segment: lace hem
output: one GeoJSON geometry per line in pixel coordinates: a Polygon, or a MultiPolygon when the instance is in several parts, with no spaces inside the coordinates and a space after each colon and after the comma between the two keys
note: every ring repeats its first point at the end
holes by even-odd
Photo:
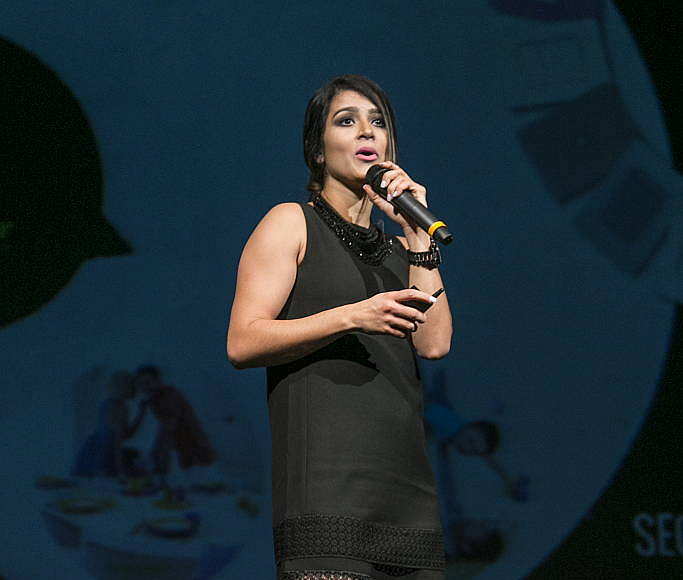
{"type": "MultiPolygon", "coordinates": [[[[371,576],[357,572],[343,571],[319,570],[305,570],[301,571],[288,571],[280,572],[277,580],[362,580],[371,579],[371,576]]],[[[388,575],[398,577],[413,573],[417,569],[397,566],[378,564],[371,564],[375,569],[388,575]]]]}
{"type": "Polygon", "coordinates": [[[313,513],[287,518],[273,529],[276,562],[296,558],[333,556],[348,557],[395,566],[444,570],[445,566],[445,558],[442,532],[438,529],[412,528],[370,522],[351,516],[313,513]]]}
{"type": "Polygon", "coordinates": [[[355,572],[343,571],[315,570],[305,570],[303,571],[289,571],[281,572],[278,576],[278,580],[372,580],[371,576],[364,574],[355,572]]]}
{"type": "Polygon", "coordinates": [[[416,568],[411,568],[400,566],[396,566],[384,564],[373,563],[372,566],[377,570],[382,572],[387,575],[396,577],[403,576],[410,574],[416,571],[416,568]]]}

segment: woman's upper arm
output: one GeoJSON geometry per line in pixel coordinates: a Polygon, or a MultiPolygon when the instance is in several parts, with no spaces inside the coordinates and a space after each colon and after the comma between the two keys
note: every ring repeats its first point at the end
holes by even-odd
{"type": "Polygon", "coordinates": [[[236,288],[231,312],[228,335],[245,328],[252,321],[258,319],[275,319],[282,309],[290,293],[296,279],[299,254],[305,241],[306,230],[305,219],[301,207],[295,203],[282,203],[272,208],[262,219],[252,233],[243,249],[238,268],[236,288]]]}

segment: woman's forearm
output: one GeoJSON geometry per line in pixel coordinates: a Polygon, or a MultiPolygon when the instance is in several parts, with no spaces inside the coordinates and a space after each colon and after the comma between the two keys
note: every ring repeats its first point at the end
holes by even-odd
{"type": "MultiPolygon", "coordinates": [[[[450,309],[445,291],[438,298],[436,303],[426,311],[427,322],[418,325],[417,331],[413,333],[412,338],[417,354],[423,358],[432,359],[442,358],[448,354],[451,345],[452,331],[452,323],[450,309]]],[[[410,286],[415,285],[421,290],[430,294],[443,287],[443,283],[437,269],[427,270],[421,267],[410,266],[410,286]]]]}
{"type": "Polygon", "coordinates": [[[352,310],[353,305],[349,304],[323,311],[303,318],[287,320],[256,319],[244,323],[238,328],[229,327],[227,342],[227,356],[234,367],[238,369],[284,364],[302,357],[331,343],[338,338],[357,329],[353,319],[352,310]]]}
{"type": "MultiPolygon", "coordinates": [[[[427,322],[418,325],[417,331],[412,334],[413,344],[418,355],[424,358],[431,359],[443,358],[450,350],[452,335],[452,318],[445,290],[438,298],[437,302],[426,311],[427,322]]],[[[421,291],[432,294],[437,290],[444,287],[438,268],[431,269],[410,265],[409,270],[409,286],[415,286],[421,291]]],[[[410,249],[415,252],[426,251],[429,246],[429,237],[423,232],[416,236],[406,235],[410,249]]]]}

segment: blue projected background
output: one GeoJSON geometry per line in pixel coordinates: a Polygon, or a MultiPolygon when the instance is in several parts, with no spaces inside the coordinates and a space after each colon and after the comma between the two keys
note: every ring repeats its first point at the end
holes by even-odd
{"type": "MultiPolygon", "coordinates": [[[[430,459],[443,484],[443,523],[465,520],[500,535],[505,549],[494,562],[449,558],[448,578],[523,578],[563,542],[607,487],[641,428],[662,375],[683,286],[683,190],[654,86],[622,16],[608,0],[390,3],[303,1],[292,4],[204,1],[51,3],[26,0],[0,6],[0,57],[6,77],[0,239],[3,296],[0,358],[3,374],[0,460],[3,466],[0,574],[10,580],[45,578],[159,579],[272,578],[274,574],[270,504],[270,441],[263,369],[235,372],[225,358],[225,334],[241,247],[260,218],[276,203],[306,199],[301,130],[305,105],[316,88],[334,75],[352,72],[372,77],[389,93],[397,115],[401,166],[427,188],[430,203],[448,223],[456,241],[444,251],[442,274],[453,310],[455,343],[447,359],[422,365],[430,402],[430,459]],[[218,456],[208,467],[171,465],[172,497],[133,481],[74,473],[76,459],[106,428],[113,372],[156,364],[193,410],[218,456]],[[496,425],[502,442],[494,458],[468,457],[439,439],[439,420],[461,425],[482,420],[496,425]]],[[[665,544],[654,542],[658,514],[632,522],[635,512],[622,522],[633,557],[682,556],[683,518],[664,518],[665,544]]],[[[159,425],[149,413],[127,443],[132,469],[143,470],[159,425]]],[[[141,396],[122,403],[133,417],[141,396]]]]}

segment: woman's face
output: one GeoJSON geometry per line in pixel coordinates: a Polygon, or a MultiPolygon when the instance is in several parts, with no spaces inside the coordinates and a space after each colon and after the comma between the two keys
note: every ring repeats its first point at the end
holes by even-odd
{"type": "Polygon", "coordinates": [[[135,377],[135,387],[141,392],[147,394],[159,389],[161,383],[160,379],[151,373],[147,372],[143,372],[135,377]]]}
{"type": "Polygon", "coordinates": [[[354,91],[347,90],[340,93],[333,98],[330,104],[324,131],[322,160],[325,164],[325,186],[329,186],[329,181],[336,181],[352,188],[358,188],[364,180],[368,167],[385,160],[388,142],[388,133],[382,113],[368,98],[354,91]]]}

